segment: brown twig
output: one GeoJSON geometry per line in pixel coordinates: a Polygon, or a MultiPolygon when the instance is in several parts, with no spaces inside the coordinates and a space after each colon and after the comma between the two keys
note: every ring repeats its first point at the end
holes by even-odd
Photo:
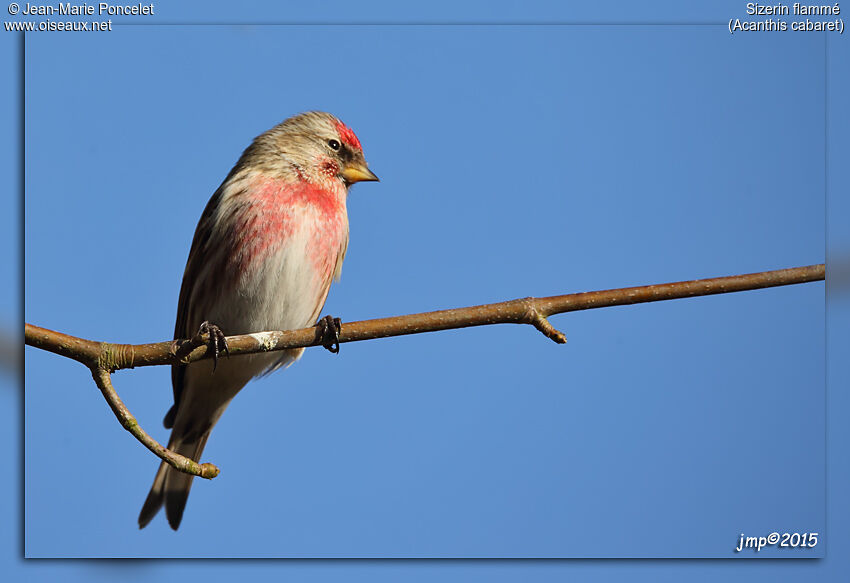
{"type": "Polygon", "coordinates": [[[210,479],[215,477],[219,474],[219,470],[215,465],[208,463],[199,464],[191,459],[173,452],[161,445],[141,428],[135,418],[126,407],[112,385],[110,372],[103,368],[93,368],[92,372],[95,382],[123,427],[152,452],[175,468],[186,473],[210,479]]]}
{"type": "MultiPolygon", "coordinates": [[[[733,276],[536,298],[526,298],[491,304],[347,323],[343,323],[339,336],[341,343],[467,327],[504,323],[530,324],[554,342],[566,343],[565,335],[551,325],[547,318],[551,315],[581,310],[750,290],[824,280],[825,264],[733,276]]],[[[144,432],[123,404],[111,384],[110,373],[116,370],[144,366],[188,363],[210,357],[207,346],[194,339],[135,345],[106,343],[78,338],[26,323],[25,328],[25,344],[76,360],[88,366],[111,408],[126,429],[154,453],[180,471],[207,478],[215,477],[219,470],[211,464],[200,464],[166,449],[144,432]]],[[[226,337],[230,355],[249,354],[320,345],[315,327],[290,331],[268,331],[226,337]]]]}

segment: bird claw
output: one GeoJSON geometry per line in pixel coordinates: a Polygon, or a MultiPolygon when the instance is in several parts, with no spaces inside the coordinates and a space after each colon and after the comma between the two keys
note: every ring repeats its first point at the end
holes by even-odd
{"type": "Polygon", "coordinates": [[[339,337],[341,330],[341,320],[328,315],[318,321],[316,325],[317,329],[317,339],[321,344],[325,348],[332,353],[339,353],[339,337]]]}
{"type": "Polygon", "coordinates": [[[199,326],[198,336],[208,336],[207,344],[209,350],[212,350],[213,360],[214,364],[213,369],[214,373],[216,369],[219,355],[223,352],[228,358],[230,354],[225,335],[219,327],[206,321],[199,326]]]}

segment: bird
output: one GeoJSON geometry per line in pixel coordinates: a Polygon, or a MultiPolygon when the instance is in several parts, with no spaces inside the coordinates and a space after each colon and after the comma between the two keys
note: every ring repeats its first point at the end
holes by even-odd
{"type": "MultiPolygon", "coordinates": [[[[174,334],[175,341],[204,333],[216,358],[171,367],[174,404],[164,418],[164,426],[171,431],[168,449],[198,462],[212,430],[231,400],[250,380],[292,364],[303,354],[303,348],[218,359],[219,346],[226,350],[225,336],[272,330],[290,330],[316,325],[332,282],[339,279],[349,240],[347,197],[350,187],[358,182],[379,180],[366,163],[359,139],[351,129],[331,113],[312,111],[292,116],[254,139],[207,203],[195,231],[181,285],[174,334]]],[[[171,529],[179,529],[194,477],[162,462],[138,518],[139,529],[146,527],[163,506],[171,529]]],[[[327,317],[319,321],[321,333],[332,336],[323,344],[333,352],[338,350],[339,320],[327,317]]]]}

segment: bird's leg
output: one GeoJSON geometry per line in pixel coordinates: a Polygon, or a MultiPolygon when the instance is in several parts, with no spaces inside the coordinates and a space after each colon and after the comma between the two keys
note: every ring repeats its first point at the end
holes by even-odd
{"type": "Polygon", "coordinates": [[[219,353],[224,352],[229,357],[229,350],[225,335],[219,327],[205,320],[200,326],[196,338],[199,338],[201,341],[199,345],[208,344],[208,350],[212,351],[214,365],[213,372],[216,370],[219,353]]]}
{"type": "Polygon", "coordinates": [[[339,352],[339,335],[341,331],[341,320],[328,315],[319,320],[316,325],[317,329],[317,339],[326,349],[335,354],[339,352]]]}

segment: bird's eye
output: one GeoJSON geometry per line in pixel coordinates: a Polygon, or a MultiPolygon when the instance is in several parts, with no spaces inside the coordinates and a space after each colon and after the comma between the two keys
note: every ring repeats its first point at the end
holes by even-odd
{"type": "Polygon", "coordinates": [[[335,139],[330,139],[327,143],[330,148],[335,151],[339,151],[341,146],[340,142],[335,139]]]}

